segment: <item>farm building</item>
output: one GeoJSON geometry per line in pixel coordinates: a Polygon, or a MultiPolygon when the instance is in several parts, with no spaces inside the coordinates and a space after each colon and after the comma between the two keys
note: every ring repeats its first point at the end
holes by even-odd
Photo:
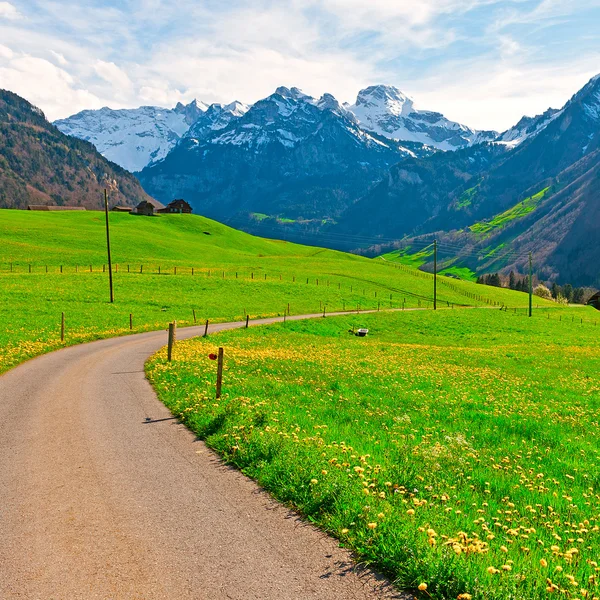
{"type": "Polygon", "coordinates": [[[163,204],[153,199],[141,201],[136,207],[135,210],[131,211],[131,214],[143,215],[144,216],[154,216],[154,214],[160,212],[166,208],[163,204]]]}
{"type": "Polygon", "coordinates": [[[73,206],[43,205],[28,205],[27,210],[34,211],[85,211],[86,209],[85,207],[73,206]]]}
{"type": "Polygon", "coordinates": [[[596,292],[588,301],[587,304],[591,306],[592,306],[598,310],[600,310],[600,292],[596,292]]]}
{"type": "Polygon", "coordinates": [[[133,211],[133,207],[123,206],[114,206],[112,209],[112,211],[117,212],[131,212],[133,211]]]}
{"type": "Polygon", "coordinates": [[[171,202],[164,208],[159,210],[158,212],[163,213],[175,213],[192,214],[192,208],[189,203],[182,199],[176,199],[171,202]]]}

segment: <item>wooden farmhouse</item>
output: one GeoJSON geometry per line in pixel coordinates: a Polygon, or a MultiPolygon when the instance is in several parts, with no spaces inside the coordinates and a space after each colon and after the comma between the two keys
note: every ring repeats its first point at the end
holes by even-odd
{"type": "Polygon", "coordinates": [[[157,213],[166,208],[163,204],[153,199],[145,200],[139,203],[131,214],[146,216],[153,216],[157,213]]]}
{"type": "Polygon", "coordinates": [[[163,213],[173,213],[192,214],[192,208],[189,203],[182,199],[176,199],[171,202],[164,208],[159,210],[158,212],[163,213]]]}
{"type": "Polygon", "coordinates": [[[600,310],[600,292],[596,292],[588,301],[587,304],[591,306],[592,306],[598,310],[600,310]]]}

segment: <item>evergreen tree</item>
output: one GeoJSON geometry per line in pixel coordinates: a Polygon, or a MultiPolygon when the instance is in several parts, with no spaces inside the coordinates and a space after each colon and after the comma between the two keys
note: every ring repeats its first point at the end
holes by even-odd
{"type": "Polygon", "coordinates": [[[513,273],[512,269],[509,275],[509,288],[513,290],[514,290],[516,285],[515,276],[514,271],[513,273]]]}
{"type": "Polygon", "coordinates": [[[560,295],[562,295],[562,291],[561,286],[560,286],[555,282],[554,282],[551,287],[551,293],[553,298],[555,299],[560,295]]]}
{"type": "Polygon", "coordinates": [[[571,284],[565,284],[562,289],[562,293],[569,303],[573,302],[573,288],[571,284]]]}
{"type": "Polygon", "coordinates": [[[572,300],[572,302],[578,304],[583,304],[584,293],[584,289],[580,287],[573,289],[572,300]]]}

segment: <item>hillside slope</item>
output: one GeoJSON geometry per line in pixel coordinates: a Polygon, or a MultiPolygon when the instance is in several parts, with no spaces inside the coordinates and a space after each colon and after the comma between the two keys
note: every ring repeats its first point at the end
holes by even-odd
{"type": "MultiPolygon", "coordinates": [[[[335,251],[254,237],[197,215],[163,215],[153,218],[110,213],[115,303],[108,303],[108,275],[106,267],[106,239],[102,212],[41,212],[0,210],[0,289],[0,372],[26,358],[69,344],[136,331],[166,328],[166,323],[175,320],[182,326],[205,320],[220,321],[291,314],[330,312],[341,310],[432,307],[433,278],[429,274],[387,263],[335,251]],[[60,340],[61,312],[66,315],[66,336],[64,344],[60,340]]],[[[442,278],[438,280],[439,306],[464,305],[525,307],[527,294],[442,278]]],[[[557,306],[540,300],[540,305],[557,306]]]]}
{"type": "Polygon", "coordinates": [[[598,205],[600,201],[595,184],[600,166],[600,77],[595,77],[559,111],[548,115],[544,128],[511,151],[506,151],[507,145],[477,146],[451,154],[423,159],[405,160],[392,168],[389,176],[352,207],[332,230],[347,234],[357,234],[367,225],[379,235],[389,238],[424,236],[455,244],[462,263],[479,272],[516,269],[523,272],[523,259],[515,260],[515,254],[532,251],[543,274],[549,279],[581,285],[598,285],[598,275],[596,266],[600,260],[600,248],[590,242],[600,226],[598,205]],[[475,252],[481,253],[479,259],[464,257],[475,252]],[[524,203],[530,203],[527,210],[518,209],[524,203]]]}
{"type": "Polygon", "coordinates": [[[53,204],[97,208],[102,205],[103,189],[108,188],[112,204],[134,205],[149,198],[135,177],[117,165],[106,160],[90,143],[65,135],[47,121],[39,109],[14,93],[0,90],[0,208],[23,208],[30,204],[53,204]]]}

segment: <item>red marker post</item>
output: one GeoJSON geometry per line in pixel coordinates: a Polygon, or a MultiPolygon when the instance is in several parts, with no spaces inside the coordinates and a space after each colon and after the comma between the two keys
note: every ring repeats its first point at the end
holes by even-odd
{"type": "Polygon", "coordinates": [[[209,359],[218,361],[217,368],[216,395],[216,397],[218,400],[221,396],[222,382],[223,366],[224,350],[220,347],[218,351],[218,355],[212,353],[208,355],[209,359]]]}

